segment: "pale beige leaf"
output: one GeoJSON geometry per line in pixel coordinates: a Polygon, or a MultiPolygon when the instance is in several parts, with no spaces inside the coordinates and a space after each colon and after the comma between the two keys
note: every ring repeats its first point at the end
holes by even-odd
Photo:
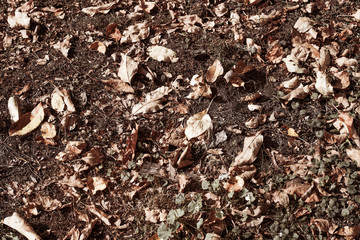
{"type": "Polygon", "coordinates": [[[12,228],[20,233],[28,239],[31,240],[41,240],[41,237],[38,235],[36,233],[30,224],[16,212],[14,212],[10,217],[6,217],[3,221],[4,224],[12,228]]]}
{"type": "Polygon", "coordinates": [[[29,29],[30,27],[31,18],[29,17],[27,12],[22,12],[17,9],[13,15],[10,14],[7,19],[7,20],[9,24],[10,28],[22,28],[29,29]]]}
{"type": "Polygon", "coordinates": [[[287,57],[282,59],[285,63],[288,71],[290,72],[299,73],[305,73],[308,71],[304,68],[300,68],[299,65],[299,61],[296,57],[292,55],[288,55],[287,57]]]}
{"type": "Polygon", "coordinates": [[[172,91],[171,88],[163,86],[147,94],[145,98],[145,101],[139,103],[133,106],[132,111],[132,115],[135,115],[145,113],[152,113],[160,110],[164,108],[163,102],[164,102],[166,98],[165,97],[172,91]]]}
{"type": "Polygon", "coordinates": [[[47,122],[46,122],[42,124],[41,129],[41,133],[43,138],[47,139],[54,138],[56,135],[56,129],[54,124],[47,122]]]}
{"type": "Polygon", "coordinates": [[[18,121],[20,117],[21,113],[20,106],[20,102],[18,98],[16,97],[10,97],[8,101],[8,108],[10,116],[11,121],[12,123],[18,121]]]}
{"type": "Polygon", "coordinates": [[[290,101],[296,98],[297,99],[303,99],[307,96],[309,95],[310,91],[309,85],[303,86],[301,83],[298,87],[280,99],[283,99],[289,101],[290,101]]]}
{"type": "Polygon", "coordinates": [[[201,75],[195,74],[192,78],[190,82],[191,87],[193,91],[194,92],[189,93],[189,95],[185,97],[191,99],[197,99],[200,97],[202,97],[211,98],[212,94],[212,92],[210,86],[205,82],[202,73],[201,75]]]}
{"type": "Polygon", "coordinates": [[[326,47],[322,47],[320,50],[320,58],[318,59],[319,69],[324,72],[328,67],[330,63],[331,59],[330,53],[328,49],[326,47]]]}
{"type": "Polygon", "coordinates": [[[213,64],[209,67],[206,73],[206,81],[210,83],[212,83],[216,81],[219,76],[223,74],[224,71],[220,61],[216,59],[213,64]]]}
{"type": "Polygon", "coordinates": [[[353,148],[351,149],[346,149],[346,153],[349,158],[357,163],[357,166],[360,167],[360,149],[357,149],[353,148]]]}
{"type": "Polygon", "coordinates": [[[346,226],[338,230],[337,234],[341,236],[348,237],[347,239],[357,239],[358,236],[359,238],[360,232],[360,225],[356,225],[352,226],[346,226]]]}
{"type": "Polygon", "coordinates": [[[64,110],[65,106],[65,105],[62,94],[59,90],[60,89],[56,88],[55,89],[52,94],[51,99],[51,107],[55,110],[59,112],[62,112],[64,110]]]}
{"type": "Polygon", "coordinates": [[[134,89],[127,83],[122,81],[123,80],[117,79],[111,79],[107,80],[101,80],[106,86],[107,90],[115,92],[124,93],[134,93],[134,89]]]}
{"type": "Polygon", "coordinates": [[[217,5],[214,9],[215,14],[219,17],[221,17],[225,15],[228,11],[228,10],[225,5],[225,3],[221,3],[217,5]]]}
{"type": "Polygon", "coordinates": [[[231,179],[223,184],[224,189],[230,192],[231,191],[235,192],[240,191],[244,188],[245,182],[243,178],[239,176],[235,176],[235,177],[231,179]]]}
{"type": "Polygon", "coordinates": [[[320,93],[323,95],[328,96],[326,95],[331,95],[334,93],[332,85],[329,83],[329,79],[326,73],[323,72],[318,70],[316,73],[316,80],[315,87],[318,91],[320,93]]]}
{"type": "Polygon", "coordinates": [[[92,194],[96,194],[97,191],[102,191],[106,189],[108,185],[109,181],[109,180],[106,179],[101,177],[93,177],[89,179],[87,183],[88,187],[92,192],[92,194]]]}
{"type": "Polygon", "coordinates": [[[300,84],[300,82],[299,77],[296,76],[291,79],[286,81],[285,81],[280,84],[280,88],[292,89],[297,88],[300,84]]]}
{"type": "Polygon", "coordinates": [[[88,47],[92,50],[98,51],[99,52],[103,54],[107,53],[106,52],[106,48],[105,44],[100,41],[96,41],[94,42],[88,47]]]}
{"type": "Polygon", "coordinates": [[[72,38],[72,36],[68,35],[64,38],[64,40],[63,41],[59,41],[55,44],[52,46],[56,49],[60,50],[61,53],[66,57],[68,57],[68,53],[71,47],[71,43],[70,42],[72,38]]]}
{"type": "Polygon", "coordinates": [[[248,165],[255,161],[255,160],[263,142],[263,137],[264,136],[259,133],[254,136],[248,137],[245,138],[244,142],[243,151],[236,157],[234,161],[231,165],[232,167],[244,165],[248,165]]]}
{"type": "Polygon", "coordinates": [[[149,36],[150,32],[150,30],[149,26],[147,22],[141,22],[143,23],[138,23],[134,25],[129,26],[123,33],[120,41],[121,45],[123,43],[131,43],[138,42],[145,39],[149,36]]]}
{"type": "Polygon", "coordinates": [[[119,1],[114,1],[109,3],[97,6],[89,7],[81,9],[83,10],[81,11],[91,16],[93,16],[97,13],[107,14],[110,10],[111,9],[117,6],[118,2],[119,1]]]}
{"type": "Polygon", "coordinates": [[[310,18],[306,17],[300,17],[295,24],[294,27],[296,29],[301,33],[303,33],[309,31],[312,27],[312,22],[310,18]]]}
{"type": "Polygon", "coordinates": [[[27,113],[21,116],[19,120],[12,125],[9,131],[9,135],[11,136],[22,135],[29,133],[35,129],[40,125],[44,118],[45,114],[43,107],[41,103],[40,103],[29,113],[27,113]]]}
{"type": "Polygon", "coordinates": [[[127,54],[122,54],[122,59],[121,61],[119,70],[117,74],[120,79],[124,82],[129,84],[130,85],[133,77],[137,72],[139,63],[133,60],[131,57],[127,56],[127,54]]]}
{"type": "Polygon", "coordinates": [[[195,138],[201,135],[206,131],[212,128],[212,122],[211,118],[208,113],[207,115],[207,109],[203,111],[198,113],[191,117],[187,120],[187,126],[185,130],[185,134],[188,140],[189,139],[195,138]]]}
{"type": "Polygon", "coordinates": [[[285,207],[287,207],[289,203],[289,199],[288,194],[283,191],[279,190],[275,191],[272,195],[273,200],[275,203],[279,203],[281,205],[285,207]]]}
{"type": "Polygon", "coordinates": [[[178,61],[180,59],[176,57],[176,53],[172,50],[168,48],[162,46],[154,45],[156,46],[151,46],[147,49],[148,53],[151,58],[160,62],[169,62],[174,63],[178,61]]]}

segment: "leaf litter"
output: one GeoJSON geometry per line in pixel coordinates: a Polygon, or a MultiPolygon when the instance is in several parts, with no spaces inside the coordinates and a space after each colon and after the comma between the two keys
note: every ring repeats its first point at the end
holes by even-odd
{"type": "Polygon", "coordinates": [[[2,62],[2,98],[3,114],[0,123],[1,195],[5,200],[0,203],[1,214],[4,225],[0,230],[3,236],[12,237],[19,233],[30,239],[148,239],[192,238],[207,239],[289,239],[336,238],[357,239],[360,233],[357,217],[359,213],[358,175],[360,142],[358,134],[359,96],[357,92],[359,75],[358,70],[359,50],[357,42],[358,5],[354,2],[336,1],[322,4],[306,1],[290,1],[285,5],[278,1],[168,1],[162,2],[134,1],[58,3],[55,8],[49,1],[4,4],[2,14],[4,29],[0,31],[2,62]]]}

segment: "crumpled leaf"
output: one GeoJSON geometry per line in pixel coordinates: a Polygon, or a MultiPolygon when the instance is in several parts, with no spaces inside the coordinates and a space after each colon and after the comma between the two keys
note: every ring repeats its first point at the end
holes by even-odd
{"type": "Polygon", "coordinates": [[[178,17],[178,20],[179,22],[184,24],[183,29],[183,30],[188,32],[191,33],[195,33],[201,30],[201,26],[200,28],[198,25],[202,26],[203,24],[202,19],[197,15],[185,15],[187,16],[182,16],[178,17]]]}
{"type": "Polygon", "coordinates": [[[42,238],[38,235],[36,233],[30,224],[16,212],[14,212],[10,217],[6,217],[3,221],[4,224],[12,228],[20,233],[28,239],[31,240],[41,240],[42,238]]]}
{"type": "Polygon", "coordinates": [[[103,54],[107,53],[106,52],[106,48],[105,44],[100,41],[96,41],[94,42],[88,47],[92,50],[97,51],[103,54]]]}
{"type": "Polygon", "coordinates": [[[45,115],[44,109],[41,103],[39,103],[32,111],[21,116],[19,120],[13,124],[10,128],[9,133],[10,136],[23,135],[29,133],[38,127],[44,119],[45,115]]]}
{"type": "Polygon", "coordinates": [[[27,12],[23,12],[18,9],[16,9],[14,13],[14,15],[9,15],[7,19],[7,20],[9,24],[10,28],[22,28],[29,29],[30,27],[31,18],[29,17],[27,12]]]}
{"type": "Polygon", "coordinates": [[[51,96],[51,105],[53,109],[59,112],[65,111],[64,110],[66,105],[66,110],[70,112],[75,112],[76,110],[74,105],[71,99],[69,92],[65,89],[61,89],[55,88],[51,96]]]}
{"type": "Polygon", "coordinates": [[[253,163],[255,160],[263,142],[263,135],[259,133],[258,132],[255,136],[247,137],[244,140],[244,144],[242,152],[236,157],[234,161],[231,165],[232,169],[237,166],[246,165],[253,163]]]}
{"type": "Polygon", "coordinates": [[[84,156],[83,155],[82,160],[91,166],[94,166],[101,163],[103,160],[103,156],[99,149],[97,148],[92,148],[90,151],[86,152],[84,156]]]}
{"type": "Polygon", "coordinates": [[[234,87],[238,87],[246,85],[245,84],[245,83],[242,79],[242,75],[247,73],[255,69],[254,67],[250,65],[246,65],[242,60],[239,60],[237,64],[233,66],[233,68],[229,71],[226,73],[224,77],[226,81],[231,83],[234,87]]]}
{"type": "Polygon", "coordinates": [[[163,86],[147,94],[145,98],[145,101],[139,103],[133,106],[132,111],[132,115],[136,115],[144,113],[152,113],[160,110],[164,107],[163,103],[165,99],[164,97],[168,95],[171,91],[171,88],[163,86]]]}
{"type": "Polygon", "coordinates": [[[206,76],[206,81],[210,83],[212,83],[216,81],[219,76],[223,74],[224,71],[220,61],[217,58],[212,65],[207,69],[206,76]]]}
{"type": "Polygon", "coordinates": [[[135,61],[130,57],[126,54],[122,54],[122,59],[121,61],[119,70],[117,74],[120,79],[124,82],[129,84],[130,86],[133,76],[137,73],[138,69],[139,63],[135,61]]]}
{"type": "Polygon", "coordinates": [[[248,128],[252,129],[256,128],[261,125],[265,124],[267,117],[267,115],[265,114],[260,114],[260,115],[250,118],[249,120],[245,122],[245,126],[248,128]]]}
{"type": "Polygon", "coordinates": [[[276,64],[281,62],[283,58],[284,50],[283,52],[283,47],[279,44],[275,44],[275,45],[271,47],[268,51],[266,55],[266,57],[271,63],[276,64]]]}
{"type": "Polygon", "coordinates": [[[207,110],[205,110],[197,113],[191,117],[187,120],[187,126],[185,130],[185,134],[187,138],[189,140],[197,137],[201,135],[206,131],[212,128],[212,122],[211,118],[208,113],[207,115],[207,110]]]}
{"type": "Polygon", "coordinates": [[[115,92],[124,93],[134,93],[134,89],[127,83],[122,81],[123,80],[117,79],[109,79],[107,80],[100,80],[107,86],[105,86],[107,90],[115,92]]]}
{"type": "Polygon", "coordinates": [[[170,62],[174,63],[178,61],[180,59],[176,57],[176,53],[172,50],[162,46],[156,45],[154,46],[150,46],[147,50],[150,57],[160,62],[170,62]]]}
{"type": "Polygon", "coordinates": [[[64,40],[63,41],[59,41],[55,44],[52,46],[56,49],[60,50],[60,52],[64,55],[62,56],[68,57],[68,53],[71,47],[71,43],[70,42],[72,38],[72,36],[68,35],[64,38],[64,40]]]}
{"type": "Polygon", "coordinates": [[[285,58],[282,59],[285,63],[288,71],[290,72],[301,73],[305,73],[308,71],[304,68],[300,68],[299,65],[299,61],[294,55],[290,54],[285,58]]]}
{"type": "Polygon", "coordinates": [[[81,9],[83,10],[81,11],[91,16],[93,16],[98,13],[107,14],[110,10],[114,8],[118,5],[118,1],[114,1],[109,3],[97,6],[89,7],[81,9]]]}
{"type": "Polygon", "coordinates": [[[13,123],[19,120],[20,116],[21,116],[20,103],[19,99],[16,97],[10,97],[8,101],[8,108],[10,116],[11,122],[13,123]]]}
{"type": "Polygon", "coordinates": [[[318,91],[320,93],[325,96],[330,95],[334,93],[332,85],[329,82],[327,74],[319,70],[317,70],[316,75],[316,80],[315,87],[318,91]]]}
{"type": "Polygon", "coordinates": [[[120,41],[121,45],[123,43],[131,43],[138,42],[145,39],[149,36],[150,32],[150,28],[147,22],[141,22],[143,23],[138,23],[134,25],[129,26],[123,33],[120,41]]]}
{"type": "Polygon", "coordinates": [[[56,129],[54,124],[48,122],[44,122],[41,127],[41,133],[43,138],[48,139],[54,138],[56,135],[56,129]]]}
{"type": "Polygon", "coordinates": [[[120,41],[120,40],[122,36],[122,35],[119,29],[118,30],[118,25],[116,23],[112,23],[110,24],[106,27],[105,36],[109,37],[116,41],[116,42],[120,41]]]}
{"type": "Polygon", "coordinates": [[[228,10],[225,5],[225,3],[221,3],[217,5],[214,9],[214,13],[219,17],[221,17],[225,15],[228,11],[228,10]]]}
{"type": "Polygon", "coordinates": [[[333,86],[334,88],[339,89],[345,89],[349,87],[350,85],[350,79],[348,71],[345,70],[338,72],[332,74],[340,81],[335,82],[335,84],[333,86]]]}
{"type": "Polygon", "coordinates": [[[322,47],[320,50],[320,58],[318,59],[319,69],[320,71],[325,72],[325,71],[328,67],[330,65],[331,59],[330,53],[328,49],[326,47],[322,47]]]}
{"type": "Polygon", "coordinates": [[[85,149],[87,145],[86,142],[82,141],[69,141],[66,146],[64,151],[58,153],[58,155],[54,158],[61,161],[62,161],[74,159],[77,155],[81,154],[84,149],[85,149]]]}
{"type": "Polygon", "coordinates": [[[357,239],[359,237],[360,233],[360,225],[356,225],[354,226],[346,226],[339,229],[337,233],[338,235],[346,237],[346,239],[357,239]]]}
{"type": "Polygon", "coordinates": [[[346,153],[349,158],[357,163],[357,166],[360,167],[360,149],[357,149],[353,148],[351,149],[346,149],[346,153]]]}
{"type": "Polygon", "coordinates": [[[224,189],[230,192],[232,191],[235,192],[240,191],[244,188],[245,182],[243,178],[239,176],[234,176],[236,177],[232,177],[229,181],[224,183],[223,185],[224,189]]]}
{"type": "Polygon", "coordinates": [[[291,101],[291,100],[296,98],[297,99],[303,99],[307,96],[308,96],[310,92],[310,88],[309,85],[303,86],[301,83],[298,87],[280,99],[282,99],[287,101],[291,101]]]}
{"type": "Polygon", "coordinates": [[[110,180],[100,177],[92,177],[87,181],[87,185],[88,187],[92,192],[92,194],[96,194],[97,191],[102,191],[106,189],[108,185],[109,181],[110,180]]]}
{"type": "Polygon", "coordinates": [[[205,82],[202,74],[198,75],[199,74],[195,74],[192,78],[190,82],[191,87],[193,91],[194,92],[189,93],[189,95],[185,97],[187,98],[194,99],[199,99],[197,98],[202,97],[211,98],[212,94],[212,92],[210,86],[205,82]]]}

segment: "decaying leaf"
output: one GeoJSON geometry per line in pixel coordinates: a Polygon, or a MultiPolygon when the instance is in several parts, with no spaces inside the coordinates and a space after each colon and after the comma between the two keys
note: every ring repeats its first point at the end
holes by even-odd
{"type": "Polygon", "coordinates": [[[334,93],[332,85],[329,82],[329,80],[327,74],[323,72],[318,70],[316,73],[316,79],[315,88],[323,95],[328,96],[326,95],[331,95],[334,93]]]}
{"type": "Polygon", "coordinates": [[[121,45],[123,43],[131,43],[138,42],[145,39],[149,36],[150,32],[150,30],[149,26],[147,22],[141,22],[143,23],[138,23],[134,25],[129,26],[123,33],[120,41],[121,45]]]}
{"type": "Polygon", "coordinates": [[[88,47],[92,50],[97,51],[103,54],[107,53],[106,52],[106,48],[105,44],[100,41],[96,41],[94,42],[88,47]]]}
{"type": "Polygon", "coordinates": [[[61,152],[54,158],[60,161],[62,161],[69,160],[74,158],[78,155],[82,153],[82,152],[86,147],[87,146],[86,142],[82,141],[69,141],[66,146],[64,151],[61,152]]]}
{"type": "Polygon", "coordinates": [[[232,169],[237,166],[246,165],[248,165],[254,162],[260,149],[263,142],[263,137],[264,136],[259,133],[258,132],[255,136],[247,137],[245,138],[244,142],[243,151],[236,157],[234,161],[231,165],[232,169]]]}
{"type": "Polygon", "coordinates": [[[122,81],[131,85],[131,81],[133,77],[137,72],[139,63],[135,61],[130,57],[126,54],[121,54],[122,58],[119,70],[117,74],[118,76],[122,81]]]}
{"type": "Polygon", "coordinates": [[[7,19],[7,20],[9,24],[10,28],[22,28],[29,29],[30,27],[31,18],[29,17],[27,12],[23,12],[18,9],[16,9],[14,15],[9,15],[7,19]]]}
{"type": "Polygon", "coordinates": [[[84,161],[91,166],[94,166],[102,162],[103,160],[103,156],[99,149],[97,148],[92,148],[90,151],[86,152],[82,158],[83,162],[84,161]]]}
{"type": "Polygon", "coordinates": [[[337,233],[338,235],[346,237],[346,239],[357,239],[359,237],[360,233],[360,225],[356,225],[354,226],[346,226],[339,229],[337,233]]]}
{"type": "Polygon", "coordinates": [[[31,240],[41,240],[42,238],[38,235],[36,233],[30,224],[16,212],[14,212],[10,217],[6,217],[3,221],[4,224],[12,228],[20,233],[28,239],[31,240]]]}
{"type": "Polygon", "coordinates": [[[176,57],[176,53],[172,50],[168,48],[161,46],[156,45],[154,46],[150,46],[147,50],[150,57],[160,62],[170,62],[174,63],[178,61],[180,59],[176,57]]]}
{"type": "Polygon", "coordinates": [[[52,94],[51,99],[51,105],[53,109],[59,112],[63,112],[65,110],[65,106],[66,106],[66,110],[70,112],[75,112],[76,110],[74,105],[71,99],[69,92],[65,89],[63,89],[55,88],[52,94]]]}
{"type": "Polygon", "coordinates": [[[206,81],[210,83],[212,83],[216,81],[219,76],[223,74],[223,68],[220,61],[216,59],[212,65],[207,69],[206,76],[206,81]]]}
{"type": "Polygon", "coordinates": [[[119,79],[110,79],[106,80],[101,80],[101,82],[102,82],[106,85],[106,89],[110,91],[122,93],[134,93],[134,89],[127,83],[119,79]]]}
{"type": "Polygon", "coordinates": [[[56,135],[56,129],[54,124],[48,122],[44,122],[41,126],[41,133],[43,138],[46,139],[50,139],[55,137],[56,135]]]}
{"type": "Polygon", "coordinates": [[[290,101],[296,98],[297,99],[303,99],[310,94],[310,89],[309,85],[303,86],[301,83],[298,87],[280,99],[282,99],[288,101],[290,101]]]}
{"type": "Polygon", "coordinates": [[[272,197],[274,202],[279,204],[285,207],[287,207],[289,203],[289,199],[288,194],[283,191],[279,190],[276,191],[272,193],[272,197]]]}
{"type": "Polygon", "coordinates": [[[242,75],[247,73],[255,69],[254,67],[250,65],[246,65],[242,60],[239,60],[237,64],[233,66],[233,68],[229,71],[226,73],[224,77],[226,81],[231,83],[234,87],[238,87],[246,85],[245,84],[245,83],[242,79],[242,75]]]}
{"type": "Polygon", "coordinates": [[[109,3],[97,6],[84,8],[83,7],[82,12],[83,12],[91,16],[93,16],[98,13],[105,14],[107,14],[111,9],[116,7],[118,5],[118,1],[114,1],[109,3]]]}
{"type": "Polygon", "coordinates": [[[105,32],[105,36],[109,37],[116,41],[116,42],[120,41],[120,40],[122,36],[122,35],[119,29],[118,30],[118,25],[116,23],[112,23],[108,25],[105,32]]]}
{"type": "Polygon", "coordinates": [[[265,123],[267,119],[267,115],[265,114],[261,114],[259,115],[258,115],[249,119],[249,120],[245,122],[245,126],[248,128],[252,129],[256,128],[261,125],[265,124],[265,123]]]}
{"type": "Polygon", "coordinates": [[[354,148],[350,149],[346,149],[346,153],[348,157],[352,160],[356,162],[358,167],[360,166],[360,149],[357,149],[354,148]]]}
{"type": "Polygon", "coordinates": [[[187,96],[186,97],[190,99],[197,99],[200,97],[202,97],[211,98],[212,94],[212,92],[210,86],[205,82],[202,74],[198,75],[199,74],[195,74],[192,78],[190,82],[190,85],[193,91],[187,96]]]}
{"type": "Polygon", "coordinates": [[[72,38],[72,36],[68,35],[64,38],[64,40],[63,41],[59,41],[55,44],[52,46],[56,49],[60,50],[61,53],[66,57],[68,57],[68,53],[71,47],[71,43],[70,42],[72,38]]]}
{"type": "Polygon", "coordinates": [[[9,134],[10,136],[23,135],[29,133],[38,127],[44,119],[45,115],[44,109],[41,103],[40,103],[31,111],[33,112],[26,113],[20,117],[21,118],[10,127],[9,134]]]}
{"type": "Polygon", "coordinates": [[[208,130],[212,128],[212,122],[211,118],[207,112],[207,109],[203,111],[198,113],[194,115],[187,120],[187,126],[185,130],[185,134],[188,140],[198,137],[208,130]]]}
{"type": "Polygon", "coordinates": [[[171,91],[172,90],[168,87],[163,86],[147,94],[145,98],[145,101],[139,103],[133,106],[132,111],[132,115],[136,115],[146,113],[152,113],[160,110],[164,107],[163,103],[165,99],[164,97],[168,95],[171,91]]]}
{"type": "Polygon", "coordinates": [[[17,121],[18,121],[21,115],[21,111],[20,102],[18,98],[16,97],[10,97],[8,101],[8,108],[10,116],[11,122],[13,123],[17,121]]]}
{"type": "Polygon", "coordinates": [[[110,180],[100,177],[92,177],[87,181],[87,185],[88,187],[92,192],[92,194],[96,194],[97,191],[102,191],[106,189],[108,185],[109,181],[110,180]]]}
{"type": "Polygon", "coordinates": [[[287,57],[282,59],[285,63],[288,71],[290,72],[299,73],[305,73],[308,71],[304,68],[300,68],[299,65],[299,60],[293,55],[288,55],[287,57]]]}
{"type": "Polygon", "coordinates": [[[245,182],[243,178],[239,176],[232,177],[229,181],[224,183],[223,185],[224,189],[225,189],[230,192],[230,191],[234,191],[235,192],[240,191],[244,188],[245,182]]]}

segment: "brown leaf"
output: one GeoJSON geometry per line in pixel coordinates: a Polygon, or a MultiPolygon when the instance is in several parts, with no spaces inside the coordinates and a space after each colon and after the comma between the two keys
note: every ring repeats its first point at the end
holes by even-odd
{"type": "Polygon", "coordinates": [[[44,118],[45,114],[44,109],[41,103],[40,103],[31,111],[33,112],[26,113],[20,117],[21,118],[10,127],[9,134],[10,136],[23,135],[29,133],[35,129],[40,125],[44,118]]]}
{"type": "Polygon", "coordinates": [[[123,80],[117,79],[111,79],[107,80],[101,80],[101,82],[102,82],[106,85],[106,89],[110,91],[122,93],[134,93],[134,89],[127,83],[122,81],[123,80]]]}
{"type": "Polygon", "coordinates": [[[86,152],[82,159],[84,161],[91,166],[94,166],[102,162],[103,160],[103,156],[99,149],[97,148],[92,148],[90,151],[86,152]]]}
{"type": "Polygon", "coordinates": [[[48,139],[54,138],[56,135],[56,130],[55,125],[51,123],[46,122],[42,124],[41,129],[41,133],[43,138],[48,139]]]}
{"type": "Polygon", "coordinates": [[[216,81],[219,76],[223,74],[223,68],[220,61],[216,59],[213,64],[209,67],[206,73],[206,80],[207,82],[212,83],[216,81]]]}
{"type": "Polygon", "coordinates": [[[146,113],[152,113],[160,110],[164,108],[165,107],[163,103],[165,102],[167,94],[168,96],[171,91],[172,91],[171,88],[163,86],[145,95],[145,101],[139,103],[134,105],[132,109],[132,115],[136,115],[146,113]]]}
{"type": "Polygon", "coordinates": [[[283,55],[284,54],[283,47],[278,44],[277,44],[273,46],[272,46],[270,50],[267,52],[266,57],[271,63],[276,64],[280,63],[282,61],[283,55]]]}
{"type": "Polygon", "coordinates": [[[237,87],[244,86],[245,82],[243,81],[241,77],[245,74],[255,69],[256,68],[250,65],[246,65],[242,60],[239,60],[237,64],[233,66],[233,68],[225,74],[224,78],[225,78],[227,82],[229,82],[235,87],[237,87]]]}
{"type": "Polygon", "coordinates": [[[109,3],[97,6],[89,7],[81,9],[83,10],[81,11],[91,16],[93,16],[98,13],[105,14],[106,14],[112,9],[118,6],[118,1],[114,1],[109,3]]]}
{"type": "Polygon", "coordinates": [[[212,122],[211,117],[207,114],[207,110],[204,110],[204,111],[197,113],[191,117],[187,120],[187,126],[185,130],[185,134],[188,140],[195,138],[201,135],[208,130],[212,128],[212,122]]]}
{"type": "Polygon", "coordinates": [[[130,57],[126,54],[122,54],[122,59],[120,65],[120,67],[117,74],[120,79],[125,83],[127,83],[130,85],[131,85],[131,81],[133,77],[137,72],[139,63],[135,61],[130,57]]]}
{"type": "Polygon", "coordinates": [[[96,41],[94,42],[88,47],[92,50],[97,51],[103,54],[107,53],[106,52],[106,48],[105,44],[100,41],[96,41]]]}
{"type": "Polygon", "coordinates": [[[259,133],[258,133],[254,136],[250,137],[246,137],[244,141],[243,151],[236,157],[234,161],[231,165],[231,171],[234,167],[244,165],[248,165],[254,162],[260,149],[263,142],[263,137],[264,136],[259,133]]]}
{"type": "Polygon", "coordinates": [[[234,191],[235,192],[240,191],[244,188],[245,182],[243,178],[239,176],[233,176],[235,177],[231,177],[227,183],[226,181],[223,185],[224,189],[230,192],[230,191],[234,191]]]}
{"type": "Polygon", "coordinates": [[[122,35],[119,29],[118,30],[118,25],[116,23],[113,23],[109,24],[106,28],[105,37],[110,37],[117,42],[121,40],[122,35]]]}
{"type": "Polygon", "coordinates": [[[3,224],[4,224],[19,232],[20,233],[28,239],[31,240],[41,240],[41,237],[38,235],[36,233],[30,224],[16,212],[15,212],[9,217],[5,217],[7,218],[3,219],[3,224]]]}
{"type": "Polygon", "coordinates": [[[132,131],[131,134],[126,141],[126,143],[127,147],[126,147],[123,160],[125,163],[134,159],[136,151],[136,147],[138,138],[139,125],[137,123],[135,127],[132,131]]]}

